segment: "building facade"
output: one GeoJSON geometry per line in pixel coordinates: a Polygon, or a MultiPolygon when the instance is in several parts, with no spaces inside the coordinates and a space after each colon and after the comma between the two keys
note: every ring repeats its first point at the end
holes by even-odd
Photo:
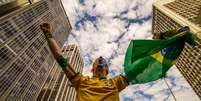
{"type": "MultiPolygon", "coordinates": [[[[41,91],[39,97],[38,95],[37,101],[71,101],[75,101],[76,97],[76,92],[74,88],[70,86],[70,83],[64,73],[58,65],[59,64],[55,64],[55,69],[52,73],[49,77],[48,76],[49,80],[47,80],[41,91]]],[[[77,72],[78,72],[82,73],[84,64],[78,48],[76,45],[69,45],[65,48],[63,48],[64,57],[68,59],[71,64],[73,64],[74,68],[73,69],[77,72]]]]}
{"type": "MultiPolygon", "coordinates": [[[[8,9],[8,12],[1,13],[0,20],[0,97],[1,101],[25,100],[28,101],[37,99],[41,91],[43,91],[43,87],[47,87],[45,83],[52,81],[56,82],[60,82],[52,75],[58,75],[55,77],[60,77],[61,81],[64,79],[59,76],[63,75],[60,70],[51,53],[47,44],[45,37],[40,29],[39,25],[44,22],[50,23],[53,28],[53,34],[61,47],[67,39],[69,33],[72,28],[71,27],[70,23],[60,0],[0,0],[0,6],[7,6],[5,5],[11,3],[14,1],[22,5],[16,5],[11,9],[13,10],[8,9]],[[23,2],[23,4],[20,3],[23,2]]],[[[54,87],[54,84],[51,84],[51,87],[54,87]]],[[[51,89],[51,94],[53,93],[51,89]]]]}
{"type": "Polygon", "coordinates": [[[185,48],[181,55],[178,59],[176,66],[181,73],[185,78],[191,86],[197,95],[201,98],[201,0],[161,0],[157,2],[156,2],[153,7],[153,30],[152,28],[153,33],[157,33],[162,31],[166,31],[171,29],[178,28],[182,26],[189,26],[192,33],[194,34],[196,43],[197,43],[197,46],[193,47],[192,47],[188,44],[186,44],[185,48]]]}

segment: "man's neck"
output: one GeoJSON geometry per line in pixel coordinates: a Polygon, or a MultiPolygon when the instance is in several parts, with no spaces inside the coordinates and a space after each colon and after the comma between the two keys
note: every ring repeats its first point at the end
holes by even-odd
{"type": "Polygon", "coordinates": [[[99,80],[102,79],[107,79],[107,76],[98,76],[95,75],[91,77],[99,78],[99,80]]]}

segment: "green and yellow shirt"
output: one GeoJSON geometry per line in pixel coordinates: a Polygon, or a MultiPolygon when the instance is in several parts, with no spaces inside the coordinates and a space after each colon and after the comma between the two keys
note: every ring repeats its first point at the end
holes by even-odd
{"type": "Polygon", "coordinates": [[[88,76],[84,76],[80,74],[78,74],[71,80],[72,86],[75,87],[75,88],[77,92],[77,101],[119,101],[119,92],[125,88],[128,84],[124,76],[120,75],[110,79],[100,79],[96,77],[89,78],[88,76]]]}

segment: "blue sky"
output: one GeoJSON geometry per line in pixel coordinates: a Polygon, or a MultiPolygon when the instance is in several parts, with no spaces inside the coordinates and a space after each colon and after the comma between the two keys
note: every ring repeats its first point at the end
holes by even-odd
{"type": "MultiPolygon", "coordinates": [[[[97,57],[102,56],[106,58],[110,66],[110,70],[109,77],[113,77],[123,72],[123,64],[125,52],[130,40],[135,39],[151,39],[152,35],[151,33],[152,27],[152,5],[154,2],[154,0],[63,0],[63,4],[73,28],[69,36],[67,44],[73,43],[78,45],[81,51],[81,54],[84,60],[85,66],[83,72],[84,76],[85,75],[91,76],[91,67],[93,62],[97,57]]],[[[164,81],[164,78],[153,82],[141,85],[132,85],[128,87],[120,93],[120,97],[121,101],[175,101],[167,85],[164,81]]],[[[168,72],[168,77],[165,79],[176,97],[177,101],[199,101],[199,99],[192,90],[189,85],[186,81],[181,75],[179,71],[174,67],[168,72]]]]}

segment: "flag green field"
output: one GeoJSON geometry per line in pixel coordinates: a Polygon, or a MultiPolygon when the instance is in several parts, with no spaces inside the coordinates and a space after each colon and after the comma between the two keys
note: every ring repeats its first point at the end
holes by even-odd
{"type": "Polygon", "coordinates": [[[183,49],[186,42],[192,45],[194,44],[192,33],[191,34],[188,27],[181,27],[183,28],[168,31],[160,33],[160,39],[154,40],[132,40],[129,45],[125,56],[124,66],[124,70],[126,74],[128,81],[132,83],[133,84],[138,84],[145,83],[156,80],[160,79],[160,78],[165,76],[166,72],[176,63],[176,60],[181,53],[183,49]]]}

